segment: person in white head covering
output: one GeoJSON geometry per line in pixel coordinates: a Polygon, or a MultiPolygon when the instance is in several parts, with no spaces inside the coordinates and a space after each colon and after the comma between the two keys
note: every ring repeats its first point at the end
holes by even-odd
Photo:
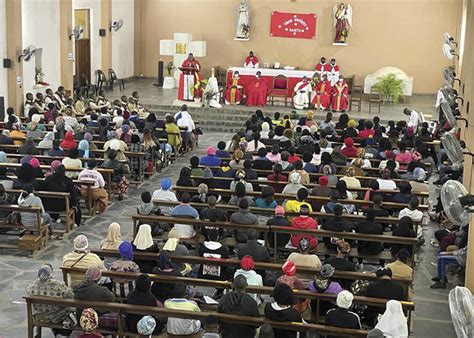
{"type": "Polygon", "coordinates": [[[386,337],[401,338],[408,337],[408,329],[407,320],[404,315],[401,303],[395,300],[389,300],[386,304],[386,309],[375,328],[381,330],[386,337]]]}
{"type": "MultiPolygon", "coordinates": [[[[153,240],[152,235],[152,230],[149,224],[140,225],[137,233],[133,242],[134,252],[145,252],[158,253],[159,249],[157,245],[153,240]]],[[[146,273],[152,273],[153,268],[156,264],[156,262],[149,260],[142,260],[134,259],[135,263],[139,265],[141,272],[146,273]]]]}
{"type": "Polygon", "coordinates": [[[295,171],[290,174],[289,179],[289,183],[284,188],[282,193],[285,194],[289,194],[296,195],[299,189],[301,188],[305,188],[305,186],[301,184],[301,175],[297,172],[295,171]]]}
{"type": "MultiPolygon", "coordinates": [[[[89,247],[88,238],[82,234],[77,236],[74,240],[74,250],[66,254],[63,258],[63,267],[73,267],[77,268],[86,269],[93,266],[98,267],[102,270],[106,270],[103,261],[95,254],[90,252],[89,247]]],[[[74,274],[69,274],[70,280],[69,286],[73,287],[83,280],[84,273],[74,274]]]]}
{"type": "Polygon", "coordinates": [[[54,137],[54,133],[50,131],[51,132],[47,132],[43,139],[43,140],[40,141],[37,147],[38,148],[50,150],[53,146],[54,137]]]}
{"type": "Polygon", "coordinates": [[[354,296],[351,292],[344,290],[339,292],[337,296],[336,303],[338,307],[329,310],[326,315],[325,320],[326,325],[334,326],[343,328],[356,329],[361,329],[361,325],[359,316],[355,313],[348,310],[352,305],[353,300],[354,296]]]}

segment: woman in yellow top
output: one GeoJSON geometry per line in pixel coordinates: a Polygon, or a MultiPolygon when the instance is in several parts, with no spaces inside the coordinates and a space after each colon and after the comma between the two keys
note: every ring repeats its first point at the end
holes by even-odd
{"type": "Polygon", "coordinates": [[[180,130],[175,121],[173,116],[167,114],[165,118],[166,120],[165,129],[168,135],[168,144],[170,144],[175,150],[175,152],[177,152],[182,141],[181,142],[181,137],[180,130]]]}
{"type": "Polygon", "coordinates": [[[26,134],[25,133],[21,131],[21,124],[17,123],[15,124],[13,124],[12,129],[10,132],[10,137],[15,141],[13,141],[15,145],[19,145],[20,146],[24,144],[24,139],[26,136],[26,134]],[[15,139],[16,138],[23,138],[23,140],[15,139]]]}

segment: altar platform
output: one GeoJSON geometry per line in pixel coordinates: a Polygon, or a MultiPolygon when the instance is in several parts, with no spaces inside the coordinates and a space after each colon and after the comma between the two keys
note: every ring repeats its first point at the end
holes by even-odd
{"type": "MultiPolygon", "coordinates": [[[[202,107],[200,108],[192,107],[195,105],[186,103],[190,107],[189,110],[195,119],[199,121],[202,128],[206,131],[229,132],[234,132],[240,130],[243,126],[248,117],[258,109],[262,110],[266,114],[273,116],[274,112],[278,111],[283,114],[290,112],[294,108],[281,105],[258,107],[248,107],[244,105],[238,105],[230,106],[224,105],[219,109],[202,107]]],[[[140,95],[140,101],[158,116],[163,116],[167,113],[176,113],[180,107],[174,104],[177,97],[177,89],[165,89],[152,85],[156,81],[152,79],[141,79],[132,81],[126,83],[126,90],[121,92],[117,90],[105,92],[105,95],[110,99],[118,99],[122,95],[130,96],[133,91],[138,91],[140,95]]],[[[402,108],[409,107],[435,117],[437,116],[436,110],[434,106],[436,95],[424,95],[414,94],[407,102],[398,104],[386,104],[381,106],[381,113],[379,116],[384,124],[390,120],[407,120],[402,108]]],[[[368,114],[368,102],[363,100],[361,112],[355,111],[351,112],[347,112],[350,116],[356,119],[372,119],[376,114],[368,114]]],[[[323,120],[327,112],[312,110],[315,114],[315,119],[319,122],[323,120]]],[[[333,113],[333,119],[337,121],[338,117],[341,113],[333,113]]],[[[298,111],[301,116],[305,115],[307,110],[298,111]]]]}

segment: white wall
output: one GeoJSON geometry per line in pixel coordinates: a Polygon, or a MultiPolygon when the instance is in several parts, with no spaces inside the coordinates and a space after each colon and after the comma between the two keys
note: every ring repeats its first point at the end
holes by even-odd
{"type": "MultiPolygon", "coordinates": [[[[96,83],[96,76],[95,71],[101,68],[101,41],[102,37],[99,36],[99,29],[102,28],[108,29],[108,27],[101,27],[101,2],[98,0],[73,0],[73,9],[89,9],[91,17],[90,20],[90,35],[91,43],[90,41],[91,57],[91,83],[96,83]]],[[[103,71],[107,74],[107,70],[103,71]]],[[[109,34],[108,30],[106,34],[109,34]]]]}
{"type": "Polygon", "coordinates": [[[112,67],[117,74],[118,78],[126,78],[134,76],[134,0],[112,0],[112,21],[117,21],[120,19],[124,19],[124,24],[121,29],[116,32],[112,31],[112,67]]]}
{"type": "Polygon", "coordinates": [[[0,66],[0,96],[3,96],[5,100],[5,109],[9,106],[7,101],[8,97],[7,74],[7,69],[3,68],[3,59],[6,58],[7,54],[6,29],[6,0],[0,0],[0,59],[2,63],[0,66]]]}
{"type": "MultiPolygon", "coordinates": [[[[22,40],[23,48],[33,44],[37,48],[42,48],[42,64],[44,76],[44,81],[49,82],[54,92],[60,84],[61,80],[60,57],[60,16],[59,0],[22,0],[22,40]]],[[[34,92],[33,87],[35,84],[35,60],[33,56],[28,63],[23,61],[23,89],[25,95],[28,92],[34,92]]]]}

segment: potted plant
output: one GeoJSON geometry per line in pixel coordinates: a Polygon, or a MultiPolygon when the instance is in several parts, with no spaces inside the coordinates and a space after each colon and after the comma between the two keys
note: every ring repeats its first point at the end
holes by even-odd
{"type": "Polygon", "coordinates": [[[378,82],[372,87],[380,94],[383,103],[389,102],[392,103],[398,103],[401,96],[403,96],[404,83],[404,79],[399,79],[395,74],[391,73],[377,78],[378,82]]]}

